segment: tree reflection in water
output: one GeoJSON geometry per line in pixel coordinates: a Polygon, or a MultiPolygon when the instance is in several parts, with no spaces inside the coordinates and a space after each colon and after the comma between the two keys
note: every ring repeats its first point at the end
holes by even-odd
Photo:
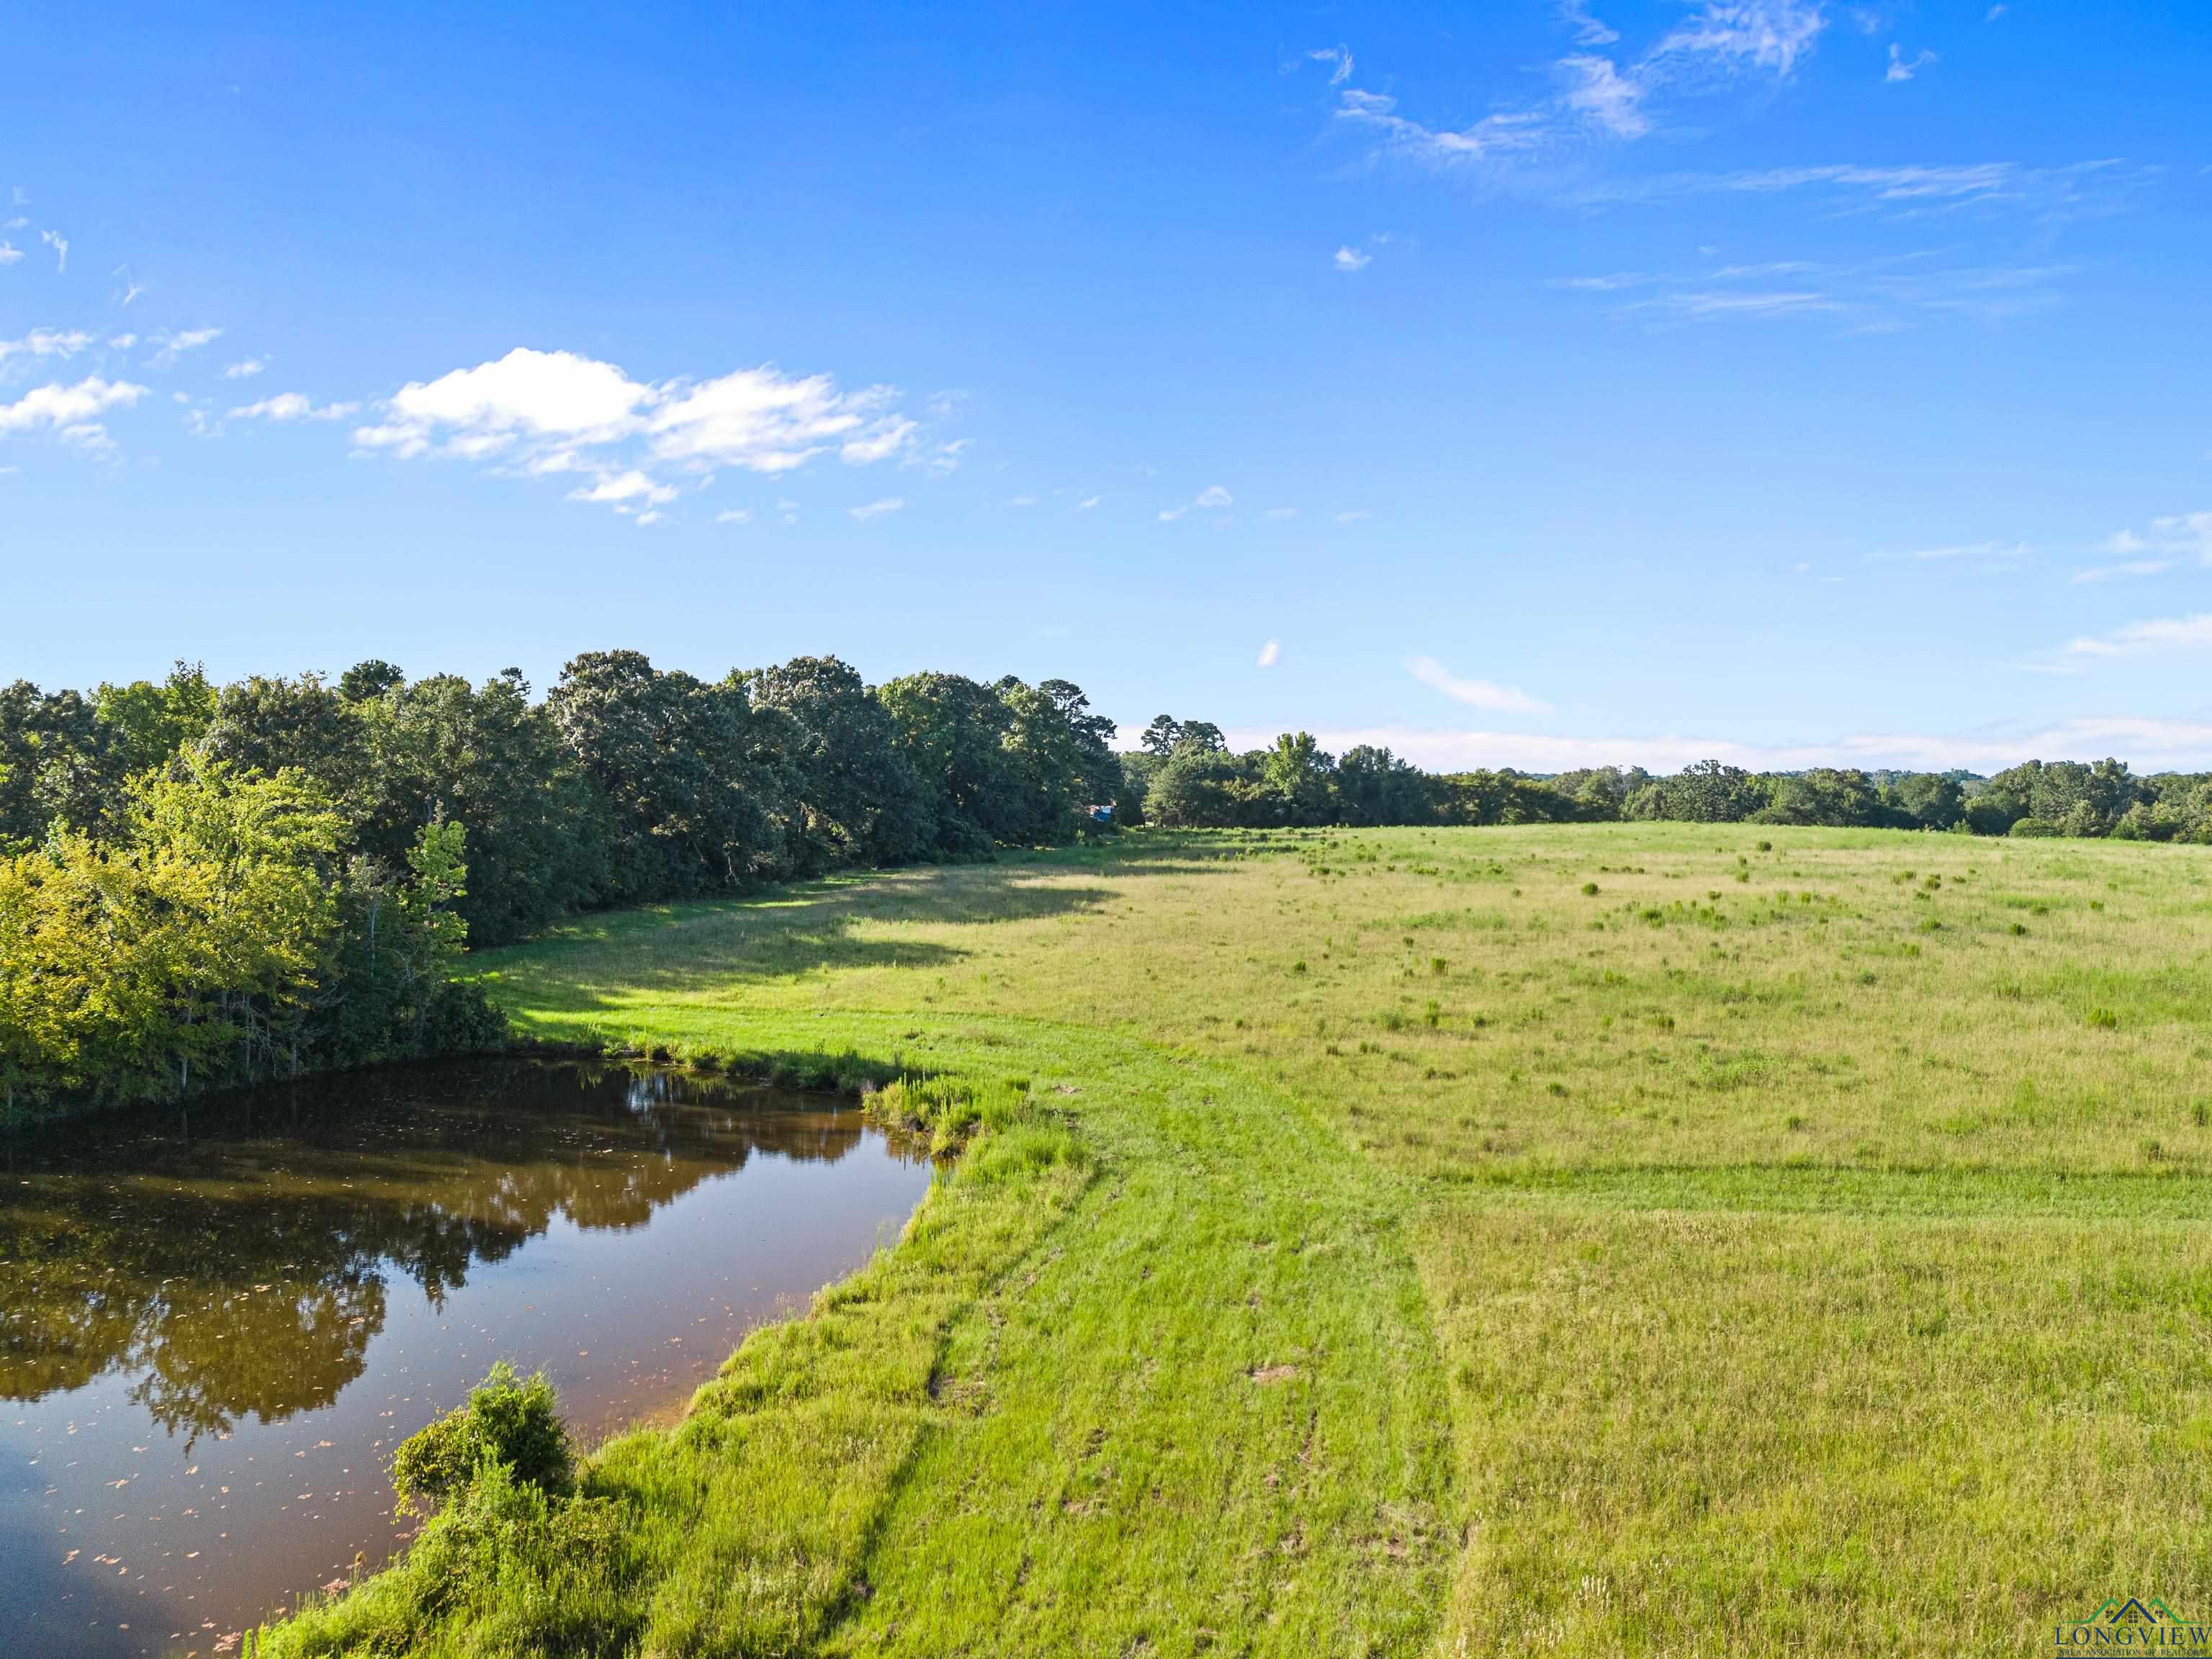
{"type": "Polygon", "coordinates": [[[329,1403],[358,1376],[386,1317],[387,1287],[404,1275],[437,1306],[478,1261],[499,1261],[562,1218],[582,1229],[633,1229],[708,1176],[742,1167],[755,1150],[835,1162],[860,1142],[861,1118],[814,1097],[778,1095],[684,1074],[609,1066],[493,1059],[325,1079],[148,1112],[94,1116],[13,1137],[0,1153],[0,1399],[31,1401],[118,1368],[138,1376],[132,1396],[173,1434],[225,1433],[245,1416],[271,1423],[329,1403]]]}

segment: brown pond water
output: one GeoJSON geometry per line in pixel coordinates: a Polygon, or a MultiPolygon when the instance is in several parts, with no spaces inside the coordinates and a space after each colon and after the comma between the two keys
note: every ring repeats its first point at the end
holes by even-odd
{"type": "Polygon", "coordinates": [[[573,1425],[588,1443],[637,1419],[671,1413],[757,1323],[789,1312],[892,1239],[929,1184],[931,1165],[838,1102],[648,1070],[495,1059],[360,1073],[0,1137],[0,1650],[14,1659],[77,1659],[233,1650],[238,1629],[390,1554],[405,1533],[392,1517],[388,1466],[396,1443],[464,1397],[495,1359],[548,1371],[573,1425]]]}

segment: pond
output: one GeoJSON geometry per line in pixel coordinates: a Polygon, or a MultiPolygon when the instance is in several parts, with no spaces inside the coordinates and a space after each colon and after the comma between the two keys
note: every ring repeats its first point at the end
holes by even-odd
{"type": "Polygon", "coordinates": [[[495,1058],[331,1078],[0,1137],[0,1627],[9,1655],[72,1659],[234,1651],[240,1628],[387,1559],[407,1531],[392,1516],[388,1468],[395,1444],[465,1396],[495,1359],[547,1371],[583,1441],[675,1412],[755,1324],[790,1312],[894,1239],[932,1178],[924,1152],[888,1138],[848,1103],[652,1069],[495,1058]]]}

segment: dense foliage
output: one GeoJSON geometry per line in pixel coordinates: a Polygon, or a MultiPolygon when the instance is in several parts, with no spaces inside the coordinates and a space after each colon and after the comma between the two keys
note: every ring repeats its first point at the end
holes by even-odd
{"type": "Polygon", "coordinates": [[[1431,775],[1382,749],[1360,745],[1333,758],[1308,733],[1283,734],[1272,748],[1232,754],[1218,726],[1160,716],[1144,730],[1139,751],[1124,757],[1117,811],[1122,820],[1186,828],[1533,823],[1643,820],[1907,829],[1996,836],[2054,836],[2212,842],[2212,775],[2134,775],[2124,762],[2029,762],[1984,779],[1966,772],[1919,773],[1828,769],[1758,774],[1707,760],[1665,777],[1636,768],[1596,768],[1540,777],[1508,769],[1431,775]]]}
{"type": "Polygon", "coordinates": [[[805,659],[708,683],[620,650],[578,656],[542,702],[512,669],[477,685],[449,674],[411,681],[390,663],[364,661],[332,683],[314,673],[217,685],[182,663],[163,681],[46,693],[22,681],[0,690],[0,1103],[144,1098],[492,1041],[501,1023],[448,969],[465,945],[507,943],[578,908],[709,894],[852,865],[988,856],[995,845],[1071,840],[1120,783],[1109,720],[1072,684],[921,673],[873,689],[836,658],[805,659]]]}

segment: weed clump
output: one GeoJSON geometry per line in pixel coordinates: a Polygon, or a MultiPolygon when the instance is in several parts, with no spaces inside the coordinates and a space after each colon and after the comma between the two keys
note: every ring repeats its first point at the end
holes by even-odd
{"type": "Polygon", "coordinates": [[[395,1454],[392,1474],[398,1513],[428,1517],[457,1498],[489,1466],[498,1466],[512,1481],[563,1497],[574,1488],[574,1451],[565,1424],[559,1414],[553,1388],[542,1371],[520,1379],[509,1363],[495,1364],[468,1401],[402,1442],[395,1454]]]}

